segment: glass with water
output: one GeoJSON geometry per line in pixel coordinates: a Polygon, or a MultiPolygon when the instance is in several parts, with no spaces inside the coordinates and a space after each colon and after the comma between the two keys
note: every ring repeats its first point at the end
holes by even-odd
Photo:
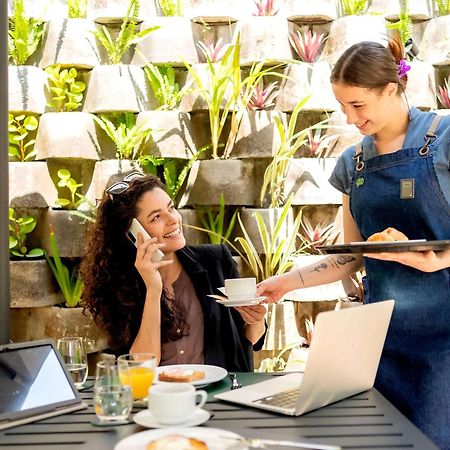
{"type": "Polygon", "coordinates": [[[133,398],[130,386],[121,384],[119,376],[119,372],[116,360],[105,360],[97,363],[96,372],[96,378],[94,388],[94,410],[99,420],[105,423],[126,421],[133,407],[133,398]]]}
{"type": "Polygon", "coordinates": [[[75,385],[78,389],[82,387],[87,379],[88,371],[87,357],[82,337],[65,337],[57,340],[57,348],[65,364],[65,366],[70,374],[75,385]]]}

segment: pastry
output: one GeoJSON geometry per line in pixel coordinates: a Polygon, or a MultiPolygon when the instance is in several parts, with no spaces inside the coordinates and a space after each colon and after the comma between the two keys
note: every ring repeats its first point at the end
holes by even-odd
{"type": "Polygon", "coordinates": [[[370,236],[367,240],[369,242],[375,242],[384,241],[382,242],[405,241],[409,239],[406,235],[392,227],[389,227],[381,232],[375,233],[370,236]]]}
{"type": "Polygon", "coordinates": [[[180,435],[169,435],[162,438],[154,440],[148,443],[145,450],[207,450],[208,448],[204,442],[197,439],[191,437],[187,437],[180,435]]]}
{"type": "Polygon", "coordinates": [[[174,368],[166,371],[161,372],[158,377],[159,381],[172,382],[190,382],[200,380],[205,378],[205,372],[201,371],[197,371],[178,368],[174,368]]]}

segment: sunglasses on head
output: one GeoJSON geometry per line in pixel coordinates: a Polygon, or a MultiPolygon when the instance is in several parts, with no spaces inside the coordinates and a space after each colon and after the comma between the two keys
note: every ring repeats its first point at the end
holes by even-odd
{"type": "Polygon", "coordinates": [[[118,195],[123,193],[130,187],[130,183],[135,179],[145,177],[145,175],[140,172],[135,171],[131,173],[124,177],[122,181],[117,182],[108,187],[105,192],[112,200],[114,195],[118,195]]]}

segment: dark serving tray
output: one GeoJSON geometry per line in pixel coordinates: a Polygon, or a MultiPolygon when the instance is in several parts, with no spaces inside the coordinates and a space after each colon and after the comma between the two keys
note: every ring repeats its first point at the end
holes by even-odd
{"type": "Polygon", "coordinates": [[[436,251],[442,251],[450,248],[450,239],[448,240],[436,240],[432,241],[420,240],[398,241],[392,242],[384,242],[380,241],[376,242],[353,242],[349,244],[342,244],[326,246],[317,246],[316,248],[326,254],[355,253],[369,253],[392,252],[419,251],[427,251],[431,250],[436,251]]]}

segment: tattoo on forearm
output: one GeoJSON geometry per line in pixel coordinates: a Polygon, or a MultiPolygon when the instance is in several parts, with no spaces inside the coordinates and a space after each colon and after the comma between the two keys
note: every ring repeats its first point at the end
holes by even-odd
{"type": "Polygon", "coordinates": [[[315,272],[313,271],[319,272],[324,269],[326,269],[328,268],[328,264],[327,264],[323,262],[321,263],[312,269],[311,272],[315,272]]]}
{"type": "Polygon", "coordinates": [[[356,260],[356,258],[352,256],[348,255],[339,255],[336,259],[335,261],[338,266],[347,264],[356,260]]]}
{"type": "Polygon", "coordinates": [[[298,269],[297,272],[303,285],[305,284],[304,280],[301,273],[300,269],[298,269]]]}

